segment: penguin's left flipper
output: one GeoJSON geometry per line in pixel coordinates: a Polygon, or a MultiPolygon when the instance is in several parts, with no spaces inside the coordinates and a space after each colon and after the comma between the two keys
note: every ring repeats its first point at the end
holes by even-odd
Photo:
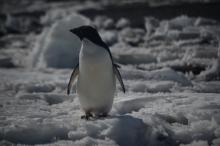
{"type": "Polygon", "coordinates": [[[72,73],[68,84],[67,93],[69,96],[70,92],[72,85],[74,82],[79,73],[79,64],[77,64],[72,73]]]}
{"type": "Polygon", "coordinates": [[[116,64],[113,65],[114,71],[115,73],[117,78],[119,81],[123,91],[125,94],[125,87],[120,73],[118,69],[119,67],[120,69],[120,66],[116,64]]]}

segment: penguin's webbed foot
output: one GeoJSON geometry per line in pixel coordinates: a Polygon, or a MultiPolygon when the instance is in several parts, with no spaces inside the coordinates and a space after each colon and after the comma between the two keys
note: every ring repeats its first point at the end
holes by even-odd
{"type": "Polygon", "coordinates": [[[81,119],[89,120],[94,116],[90,113],[86,113],[86,114],[81,116],[81,119]]]}
{"type": "Polygon", "coordinates": [[[108,114],[106,113],[101,113],[103,114],[99,114],[98,117],[100,118],[104,118],[108,116],[108,114]]]}
{"type": "Polygon", "coordinates": [[[81,119],[89,120],[91,118],[89,116],[83,115],[82,114],[81,119]]]}

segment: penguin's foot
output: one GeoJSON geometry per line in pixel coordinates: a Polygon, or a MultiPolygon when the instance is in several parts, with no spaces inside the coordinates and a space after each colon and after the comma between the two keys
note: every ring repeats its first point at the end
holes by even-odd
{"type": "Polygon", "coordinates": [[[91,116],[83,115],[82,114],[81,119],[89,120],[91,116]]]}
{"type": "Polygon", "coordinates": [[[94,116],[95,119],[102,119],[107,117],[108,115],[108,113],[96,113],[94,116]]]}
{"type": "Polygon", "coordinates": [[[106,113],[102,113],[98,115],[99,118],[103,118],[108,116],[108,114],[106,113]]]}
{"type": "Polygon", "coordinates": [[[90,113],[86,113],[86,114],[81,116],[81,119],[89,120],[94,116],[90,113]]]}

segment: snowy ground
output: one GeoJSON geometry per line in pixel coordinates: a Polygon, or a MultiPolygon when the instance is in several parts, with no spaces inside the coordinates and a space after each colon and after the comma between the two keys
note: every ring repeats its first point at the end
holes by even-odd
{"type": "MultiPolygon", "coordinates": [[[[153,17],[146,17],[143,21],[143,27],[133,27],[131,20],[124,18],[117,20],[103,16],[98,16],[93,19],[77,14],[77,10],[83,11],[81,5],[51,3],[42,8],[46,13],[36,17],[39,31],[34,32],[28,23],[20,26],[27,28],[25,32],[16,32],[13,28],[13,23],[24,24],[11,17],[0,30],[2,36],[0,42],[1,46],[0,53],[0,146],[17,145],[38,145],[89,146],[94,145],[107,146],[220,146],[220,58],[219,38],[220,34],[220,23],[214,20],[200,17],[191,17],[183,15],[169,20],[160,20],[153,17]],[[78,39],[68,32],[68,29],[85,24],[95,25],[104,39],[110,47],[115,60],[121,65],[121,72],[127,91],[124,95],[117,82],[117,91],[112,110],[107,118],[87,121],[80,118],[83,113],[80,107],[77,95],[73,92],[70,96],[66,95],[67,84],[73,67],[77,63],[80,44],[78,39]]],[[[39,11],[37,3],[35,9],[39,11]]]]}

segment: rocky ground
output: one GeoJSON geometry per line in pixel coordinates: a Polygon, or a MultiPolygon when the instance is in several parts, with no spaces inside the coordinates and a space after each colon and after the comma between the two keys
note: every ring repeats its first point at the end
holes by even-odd
{"type": "Polygon", "coordinates": [[[143,1],[128,3],[122,1],[118,4],[114,1],[96,2],[86,1],[82,2],[76,1],[31,1],[23,0],[19,3],[15,0],[3,3],[0,15],[0,124],[0,145],[64,145],[77,145],[142,146],[220,146],[220,140],[220,51],[220,29],[219,16],[213,14],[218,9],[219,3],[182,4],[173,6],[162,3],[153,4],[149,2],[150,7],[143,1]],[[74,27],[90,24],[96,27],[105,41],[109,46],[114,58],[121,65],[120,69],[127,91],[124,95],[117,82],[117,91],[112,110],[108,118],[86,121],[79,118],[83,114],[77,96],[74,92],[69,96],[66,95],[66,88],[73,66],[78,62],[78,53],[81,45],[79,39],[71,34],[68,30],[74,27]],[[181,6],[186,8],[188,5],[192,5],[185,12],[179,11],[181,6]],[[189,9],[195,9],[194,13],[189,9]],[[205,13],[199,10],[204,9],[205,13]]]}

